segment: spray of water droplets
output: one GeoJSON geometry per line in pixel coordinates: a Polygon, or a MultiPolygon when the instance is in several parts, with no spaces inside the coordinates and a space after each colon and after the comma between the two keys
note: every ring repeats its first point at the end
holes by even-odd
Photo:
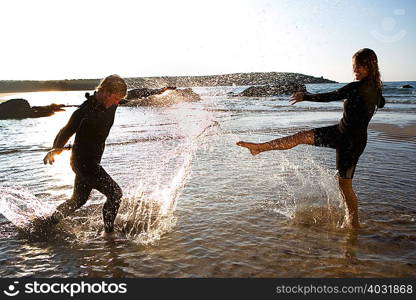
{"type": "Polygon", "coordinates": [[[51,214],[53,212],[54,206],[38,198],[28,191],[20,187],[10,186],[0,186],[0,213],[13,223],[16,226],[22,228],[27,227],[33,219],[51,214]]]}

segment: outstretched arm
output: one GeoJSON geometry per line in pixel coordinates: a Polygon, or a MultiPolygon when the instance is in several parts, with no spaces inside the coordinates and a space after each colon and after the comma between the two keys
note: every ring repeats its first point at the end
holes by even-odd
{"type": "Polygon", "coordinates": [[[311,94],[300,92],[294,93],[292,96],[290,100],[292,105],[298,102],[304,101],[321,102],[327,102],[345,99],[349,97],[356,90],[354,81],[353,82],[346,85],[335,91],[331,92],[323,93],[311,94]]]}

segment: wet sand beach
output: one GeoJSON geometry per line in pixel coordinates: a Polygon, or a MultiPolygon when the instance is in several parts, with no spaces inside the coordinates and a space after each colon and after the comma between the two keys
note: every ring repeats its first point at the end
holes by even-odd
{"type": "Polygon", "coordinates": [[[387,138],[392,139],[392,141],[397,141],[402,140],[415,143],[416,141],[416,123],[412,123],[401,125],[389,124],[377,123],[373,123],[368,127],[372,130],[380,132],[387,138]]]}

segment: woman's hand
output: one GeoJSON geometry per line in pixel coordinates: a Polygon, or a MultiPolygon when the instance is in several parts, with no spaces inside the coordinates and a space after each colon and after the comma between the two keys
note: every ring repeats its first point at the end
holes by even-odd
{"type": "Polygon", "coordinates": [[[46,155],[43,160],[44,164],[48,164],[48,162],[51,166],[54,163],[55,159],[54,160],[55,155],[59,155],[64,149],[65,148],[55,148],[51,150],[46,154],[46,155]]]}
{"type": "Polygon", "coordinates": [[[291,105],[293,105],[299,102],[302,102],[304,98],[304,94],[306,93],[303,92],[296,92],[293,94],[292,95],[290,99],[291,105]]]}

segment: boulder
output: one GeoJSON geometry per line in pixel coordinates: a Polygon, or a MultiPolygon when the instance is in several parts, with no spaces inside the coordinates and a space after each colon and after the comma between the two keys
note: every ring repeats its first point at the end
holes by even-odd
{"type": "Polygon", "coordinates": [[[190,88],[185,89],[165,89],[162,93],[158,94],[153,94],[149,96],[142,98],[128,100],[120,104],[126,106],[151,106],[162,107],[184,102],[195,102],[201,100],[200,96],[196,93],[190,88]]]}
{"type": "Polygon", "coordinates": [[[0,103],[0,119],[17,118],[15,119],[21,118],[25,118],[32,113],[31,108],[28,101],[24,99],[13,99],[0,103]]]}
{"type": "Polygon", "coordinates": [[[65,105],[52,103],[52,104],[45,106],[32,106],[33,116],[31,117],[39,117],[50,116],[59,111],[64,111],[63,107],[65,107],[65,105]]]}
{"type": "Polygon", "coordinates": [[[404,85],[403,84],[402,88],[414,88],[414,87],[408,84],[404,85]]]}
{"type": "Polygon", "coordinates": [[[144,88],[138,88],[129,90],[126,97],[126,100],[137,99],[143,99],[153,95],[156,95],[161,94],[168,90],[176,90],[176,87],[165,87],[163,88],[158,89],[144,88]]]}
{"type": "Polygon", "coordinates": [[[263,97],[281,95],[286,95],[294,93],[299,91],[306,92],[306,88],[304,84],[290,83],[291,84],[279,85],[272,85],[254,86],[247,88],[237,96],[254,97],[263,97]]]}
{"type": "Polygon", "coordinates": [[[161,93],[161,89],[140,88],[139,88],[135,89],[133,89],[128,91],[126,98],[126,100],[137,99],[142,99],[148,97],[152,95],[159,94],[161,93]]]}
{"type": "Polygon", "coordinates": [[[60,104],[53,104],[46,106],[37,106],[31,107],[28,101],[24,99],[11,99],[0,104],[0,119],[14,119],[33,118],[49,116],[53,114],[54,112],[63,110],[64,105],[60,104]]]}

